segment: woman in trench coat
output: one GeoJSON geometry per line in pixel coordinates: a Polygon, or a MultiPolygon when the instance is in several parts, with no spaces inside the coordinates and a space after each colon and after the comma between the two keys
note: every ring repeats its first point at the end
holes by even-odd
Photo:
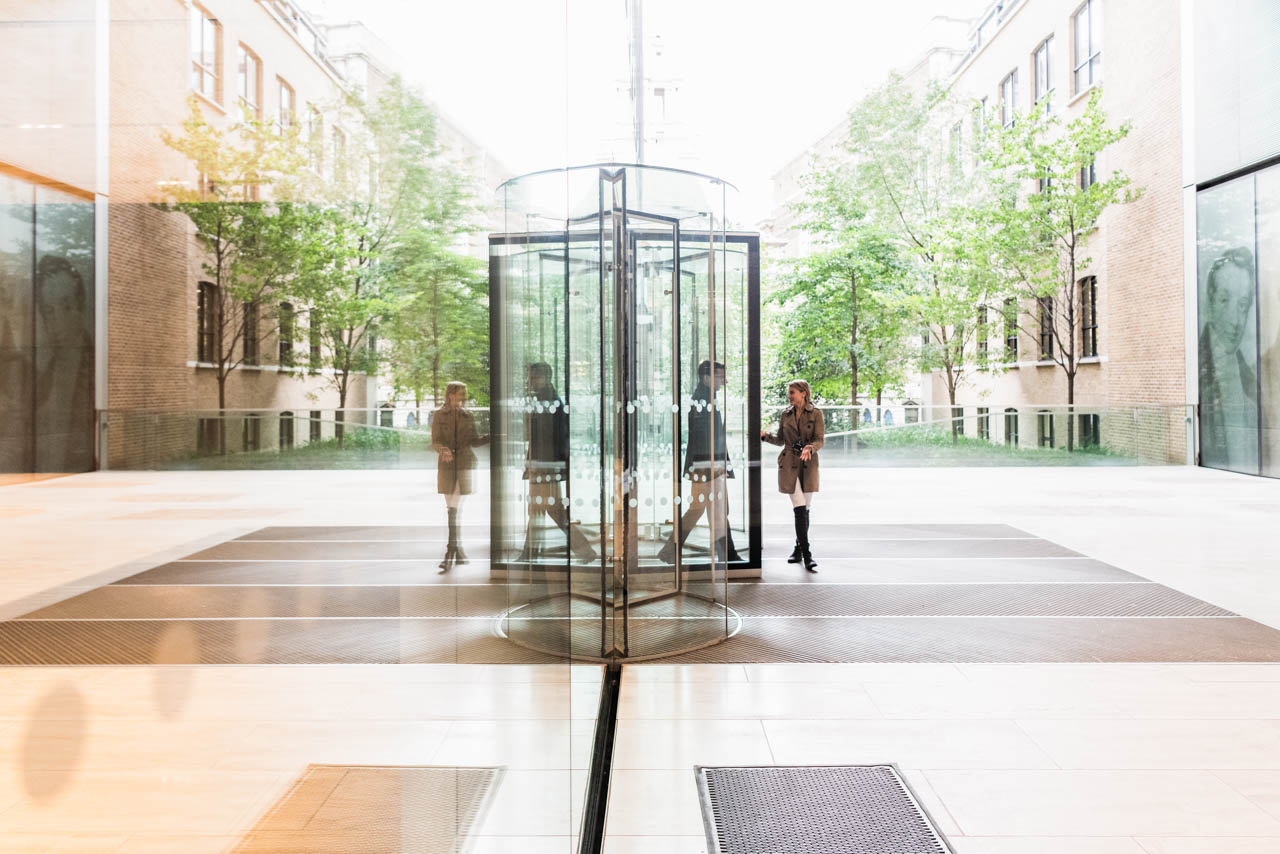
{"type": "Polygon", "coordinates": [[[761,431],[762,441],[783,447],[778,459],[778,491],[790,496],[793,509],[797,544],[787,562],[792,563],[802,562],[808,572],[816,572],[816,562],[813,558],[808,537],[810,507],[813,496],[819,489],[819,470],[818,453],[824,442],[825,426],[822,412],[812,404],[809,384],[801,379],[788,383],[787,392],[789,405],[781,414],[776,432],[761,431]]]}
{"type": "Polygon", "coordinates": [[[477,434],[473,415],[464,407],[467,392],[464,382],[451,382],[447,385],[444,404],[432,415],[432,447],[438,453],[437,492],[445,496],[448,518],[448,540],[445,557],[439,565],[441,573],[447,572],[454,563],[466,564],[468,560],[461,544],[458,516],[462,496],[472,493],[472,471],[475,467],[476,457],[472,447],[489,443],[489,436],[477,434]]]}

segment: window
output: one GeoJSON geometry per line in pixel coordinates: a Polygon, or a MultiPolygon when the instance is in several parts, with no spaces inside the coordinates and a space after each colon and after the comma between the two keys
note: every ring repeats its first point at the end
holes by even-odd
{"type": "Polygon", "coordinates": [[[953,126],[950,133],[950,155],[953,169],[958,167],[962,160],[963,152],[963,135],[961,122],[956,122],[953,126]]]}
{"type": "Polygon", "coordinates": [[[379,427],[392,428],[394,425],[394,410],[389,408],[384,408],[379,411],[379,427]]]}
{"type": "Polygon", "coordinates": [[[1079,444],[1081,448],[1095,448],[1100,446],[1100,418],[1097,413],[1083,414],[1079,416],[1080,438],[1079,444]]]}
{"type": "Polygon", "coordinates": [[[294,445],[294,414],[290,411],[286,411],[279,414],[279,446],[281,450],[285,450],[292,449],[294,445]]]}
{"type": "Polygon", "coordinates": [[[1101,46],[1102,18],[1099,0],[1086,0],[1073,17],[1072,22],[1074,60],[1073,87],[1075,93],[1080,93],[1101,81],[1101,46]]]}
{"type": "Polygon", "coordinates": [[[1081,343],[1082,357],[1094,357],[1098,356],[1097,289],[1096,276],[1089,276],[1079,281],[1081,314],[1081,343]]]}
{"type": "Polygon", "coordinates": [[[277,78],[279,91],[278,100],[278,124],[282,130],[290,128],[296,123],[296,94],[292,87],[281,78],[277,78]]]}
{"type": "Polygon", "coordinates": [[[985,305],[978,308],[978,317],[976,333],[976,345],[978,354],[985,356],[988,351],[988,344],[987,340],[988,334],[988,310],[985,305]]]}
{"type": "Polygon", "coordinates": [[[1043,104],[1043,108],[1046,114],[1052,112],[1052,98],[1054,90],[1052,82],[1052,53],[1055,39],[1051,36],[1038,46],[1034,54],[1034,98],[1037,105],[1043,104]]]}
{"type": "Polygon", "coordinates": [[[1008,361],[1016,361],[1018,356],[1017,304],[1015,299],[1009,298],[1004,301],[1005,333],[1005,345],[1008,361]]]}
{"type": "Polygon", "coordinates": [[[989,412],[989,408],[985,407],[977,407],[977,434],[980,439],[989,441],[990,437],[989,412]]]}
{"type": "Polygon", "coordinates": [[[334,171],[336,175],[340,175],[344,169],[345,165],[346,149],[346,137],[344,132],[339,128],[336,127],[332,129],[332,142],[334,171]]]}
{"type": "Polygon", "coordinates": [[[317,107],[310,105],[308,115],[308,136],[312,168],[319,174],[323,175],[324,170],[323,133],[323,116],[317,107]]]}
{"type": "Polygon", "coordinates": [[[1005,445],[1017,448],[1019,444],[1019,431],[1018,412],[1016,408],[1009,407],[1004,410],[1004,423],[1005,445]]]}
{"type": "Polygon", "coordinates": [[[1017,70],[1013,69],[1000,83],[1001,97],[1001,122],[1003,127],[1007,128],[1013,126],[1015,122],[1017,91],[1017,70]]]}
{"type": "Polygon", "coordinates": [[[217,286],[209,282],[200,282],[198,286],[197,327],[197,362],[214,362],[218,360],[218,356],[215,352],[220,324],[220,305],[217,286]]]}
{"type": "Polygon", "coordinates": [[[319,370],[321,366],[321,330],[313,314],[309,327],[309,367],[313,370],[319,370]]]}
{"type": "Polygon", "coordinates": [[[1037,189],[1039,193],[1043,193],[1052,186],[1052,177],[1047,175],[1038,179],[1037,189]]]}
{"type": "Polygon", "coordinates": [[[261,118],[261,62],[255,54],[242,44],[237,47],[237,88],[239,100],[243,107],[256,118],[261,118]]]}
{"type": "Polygon", "coordinates": [[[1053,298],[1047,296],[1037,299],[1039,314],[1039,330],[1040,360],[1047,360],[1053,357],[1054,336],[1053,331],[1053,298]]]}
{"type": "Polygon", "coordinates": [[[1052,412],[1048,410],[1040,410],[1037,414],[1037,432],[1038,446],[1044,448],[1055,448],[1054,431],[1054,420],[1052,412]]]}
{"type": "Polygon", "coordinates": [[[259,361],[258,305],[254,302],[246,302],[243,308],[244,320],[243,343],[243,363],[250,365],[257,365],[259,361]]]}
{"type": "Polygon", "coordinates": [[[295,312],[291,303],[284,302],[279,305],[279,341],[278,364],[282,366],[291,366],[293,362],[293,339],[295,332],[295,312]]]}
{"type": "Polygon", "coordinates": [[[319,442],[322,437],[322,430],[321,411],[317,410],[310,411],[309,432],[309,439],[311,443],[319,442]]]}
{"type": "Polygon", "coordinates": [[[1080,168],[1080,185],[1081,189],[1086,189],[1093,185],[1097,181],[1096,172],[1096,162],[1092,161],[1086,166],[1080,168]]]}
{"type": "Polygon", "coordinates": [[[951,416],[954,429],[956,435],[960,436],[964,436],[964,411],[963,407],[957,407],[953,406],[951,409],[951,416]]]}
{"type": "Polygon", "coordinates": [[[210,454],[219,452],[219,424],[221,419],[215,418],[197,418],[197,434],[196,441],[198,454],[210,454]]]}
{"type": "Polygon", "coordinates": [[[190,49],[192,65],[191,88],[214,101],[220,100],[219,88],[221,73],[221,35],[219,23],[197,5],[190,8],[190,49]]]}
{"type": "Polygon", "coordinates": [[[260,448],[261,440],[261,417],[256,413],[250,413],[245,416],[242,427],[242,447],[244,451],[255,451],[260,448]]]}

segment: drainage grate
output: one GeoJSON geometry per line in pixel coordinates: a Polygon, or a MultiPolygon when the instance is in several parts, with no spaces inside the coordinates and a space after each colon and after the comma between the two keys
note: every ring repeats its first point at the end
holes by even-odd
{"type": "Polygon", "coordinates": [[[858,766],[704,767],[695,768],[709,849],[717,854],[950,854],[954,851],[938,830],[902,775],[894,765],[858,766]]]}

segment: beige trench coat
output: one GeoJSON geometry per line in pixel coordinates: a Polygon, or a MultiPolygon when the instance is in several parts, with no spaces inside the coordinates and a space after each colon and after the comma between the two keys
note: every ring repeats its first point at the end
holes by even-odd
{"type": "Polygon", "coordinates": [[[781,415],[777,431],[762,436],[762,441],[783,446],[778,458],[778,482],[779,492],[787,494],[794,492],[799,477],[802,492],[817,492],[819,488],[819,468],[818,451],[823,446],[825,432],[824,419],[821,411],[810,403],[798,410],[790,405],[781,415]],[[797,441],[802,445],[811,445],[813,452],[807,462],[801,460],[799,454],[791,449],[797,441]]]}
{"type": "Polygon", "coordinates": [[[432,414],[432,446],[437,453],[446,448],[453,452],[452,462],[438,462],[437,475],[437,492],[446,495],[452,494],[456,489],[462,495],[472,494],[471,472],[476,463],[476,457],[472,447],[489,443],[489,436],[477,436],[473,415],[465,409],[441,407],[432,414]]]}

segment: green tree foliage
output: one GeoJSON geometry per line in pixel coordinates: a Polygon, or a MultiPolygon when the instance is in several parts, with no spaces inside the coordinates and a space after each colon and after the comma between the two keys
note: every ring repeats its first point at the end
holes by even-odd
{"type": "MultiPolygon", "coordinates": [[[[192,224],[194,237],[205,253],[201,265],[206,280],[214,286],[204,308],[211,340],[205,357],[215,366],[219,410],[226,410],[226,379],[245,362],[247,339],[253,344],[274,332],[279,323],[278,304],[291,298],[299,281],[297,273],[315,262],[316,211],[281,194],[272,201],[260,201],[299,169],[303,161],[296,130],[281,131],[247,114],[225,128],[208,123],[198,99],[191,96],[180,136],[166,131],[161,137],[168,146],[186,156],[199,175],[198,187],[176,178],[167,183],[172,200],[156,207],[184,215],[192,224]]],[[[226,452],[225,429],[219,429],[220,451],[226,452]]]]}
{"type": "Polygon", "coordinates": [[[404,363],[422,342],[413,340],[413,327],[395,320],[401,310],[421,303],[421,288],[430,285],[432,276],[459,265],[448,249],[467,229],[474,204],[463,172],[443,157],[433,109],[395,77],[370,100],[352,93],[332,113],[332,159],[323,178],[314,181],[309,195],[323,207],[325,262],[317,275],[308,277],[306,294],[314,328],[320,329],[325,374],[338,395],[340,409],[345,408],[354,378],[376,373],[384,359],[373,338],[380,326],[393,333],[391,349],[406,350],[394,358],[404,363]]]}
{"type": "MultiPolygon", "coordinates": [[[[1096,166],[1104,149],[1128,135],[1129,124],[1110,126],[1100,104],[1102,91],[1095,88],[1082,114],[1066,122],[1040,105],[994,135],[982,154],[995,192],[982,212],[982,224],[972,232],[988,263],[986,272],[1014,302],[1014,316],[1006,319],[1039,342],[1046,331],[1053,333],[1040,357],[1060,365],[1067,381],[1067,404],[1073,406],[1083,323],[1080,271],[1089,268],[1088,240],[1108,206],[1137,199],[1141,191],[1132,187],[1130,179],[1118,169],[1104,176],[1096,166]]],[[[1068,417],[1068,451],[1074,446],[1074,418],[1068,417]]]]}

